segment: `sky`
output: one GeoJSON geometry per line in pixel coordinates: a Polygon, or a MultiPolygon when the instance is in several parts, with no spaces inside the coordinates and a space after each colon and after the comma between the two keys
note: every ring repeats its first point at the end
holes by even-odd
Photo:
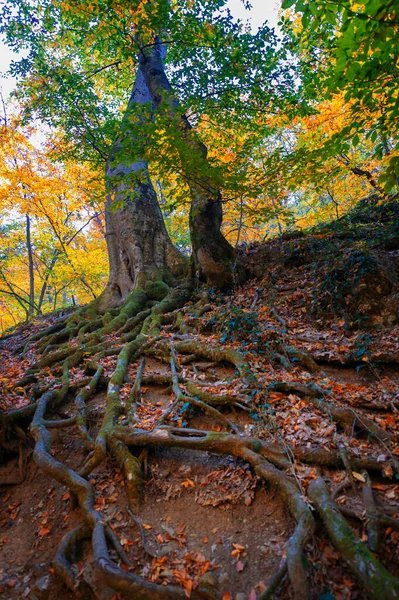
{"type": "MultiPolygon", "coordinates": [[[[279,0],[250,0],[252,7],[250,11],[245,10],[242,0],[228,0],[227,4],[230,9],[232,14],[238,18],[245,20],[249,19],[254,30],[267,20],[271,26],[275,27],[278,19],[278,10],[281,3],[279,0]]],[[[7,46],[0,41],[0,88],[4,97],[7,97],[11,91],[15,88],[16,83],[15,79],[7,75],[7,71],[11,61],[19,57],[11,52],[7,46]]]]}
{"type": "Polygon", "coordinates": [[[231,10],[232,14],[243,19],[250,18],[253,29],[255,29],[267,20],[271,26],[275,27],[278,20],[278,11],[281,5],[281,1],[277,0],[249,0],[253,8],[249,11],[245,10],[242,0],[228,0],[227,4],[231,10]]]}

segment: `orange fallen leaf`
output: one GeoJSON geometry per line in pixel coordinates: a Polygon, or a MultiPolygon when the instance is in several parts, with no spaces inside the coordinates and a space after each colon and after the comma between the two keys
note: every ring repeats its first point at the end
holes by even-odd
{"type": "Polygon", "coordinates": [[[188,579],[183,581],[184,589],[185,589],[185,593],[188,598],[190,598],[192,592],[193,586],[193,581],[190,579],[188,579]]]}
{"type": "Polygon", "coordinates": [[[185,479],[181,484],[182,486],[186,488],[191,487],[195,487],[195,485],[193,481],[189,479],[185,479]]]}
{"type": "Polygon", "coordinates": [[[245,550],[245,547],[239,544],[232,543],[233,546],[236,550],[243,551],[245,550]]]}
{"type": "Polygon", "coordinates": [[[44,537],[48,535],[51,531],[51,529],[47,527],[46,529],[46,527],[39,530],[38,534],[40,537],[44,537]]]}

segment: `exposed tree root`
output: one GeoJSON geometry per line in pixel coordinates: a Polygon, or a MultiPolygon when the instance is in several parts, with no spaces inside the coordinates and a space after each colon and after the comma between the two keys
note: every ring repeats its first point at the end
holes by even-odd
{"type": "Polygon", "coordinates": [[[127,445],[152,446],[175,446],[192,449],[209,451],[236,456],[248,461],[254,468],[255,473],[279,489],[285,500],[290,511],[297,521],[297,526],[288,543],[287,559],[290,578],[298,598],[308,598],[308,589],[306,571],[303,565],[302,556],[304,547],[314,530],[314,520],[309,508],[302,498],[302,493],[297,487],[295,481],[270,463],[263,455],[267,455],[268,460],[273,459],[279,464],[280,460],[274,456],[259,440],[242,436],[236,436],[229,434],[171,428],[160,428],[149,432],[137,432],[130,433],[120,429],[116,433],[117,439],[123,439],[127,445]]]}
{"type": "Polygon", "coordinates": [[[383,442],[392,439],[392,434],[378,426],[373,420],[361,415],[351,408],[344,408],[336,406],[332,403],[323,398],[323,391],[316,386],[309,386],[288,382],[278,382],[270,386],[270,388],[285,393],[295,393],[306,398],[317,408],[323,412],[331,416],[332,419],[340,424],[350,433],[356,428],[367,432],[383,442]]]}
{"type": "Polygon", "coordinates": [[[289,346],[285,346],[280,344],[278,347],[281,354],[286,355],[293,361],[298,363],[303,366],[311,373],[316,373],[320,371],[320,367],[309,353],[303,350],[289,346]]]}
{"type": "Polygon", "coordinates": [[[260,595],[259,600],[268,600],[272,599],[279,586],[280,586],[286,575],[288,570],[287,561],[288,560],[284,560],[282,566],[278,570],[273,576],[271,580],[267,589],[260,595]]]}
{"type": "Polygon", "coordinates": [[[248,362],[241,353],[231,348],[218,348],[207,345],[204,345],[203,340],[197,340],[193,339],[188,341],[177,341],[174,345],[176,351],[187,354],[196,356],[199,358],[204,358],[216,362],[228,362],[232,364],[236,367],[239,374],[244,380],[254,381],[254,376],[248,362]]]}
{"type": "Polygon", "coordinates": [[[203,402],[197,398],[183,394],[180,388],[176,365],[176,355],[174,350],[172,347],[171,352],[170,364],[172,377],[172,385],[176,400],[176,403],[182,402],[197,406],[228,425],[233,431],[238,432],[238,428],[226,417],[224,415],[208,404],[203,402]]]}
{"type": "Polygon", "coordinates": [[[377,553],[380,549],[381,536],[380,525],[378,521],[374,516],[377,512],[373,494],[372,487],[369,475],[367,471],[363,471],[362,474],[365,480],[365,484],[363,486],[363,502],[365,509],[367,521],[366,528],[368,539],[367,543],[371,552],[377,553]]]}
{"type": "MultiPolygon", "coordinates": [[[[41,470],[68,488],[80,511],[81,523],[64,537],[54,558],[54,572],[74,594],[79,592],[75,564],[77,551],[85,540],[90,541],[93,554],[93,571],[98,582],[127,597],[149,600],[170,600],[188,597],[183,588],[172,585],[158,585],[136,575],[137,567],[122,548],[117,535],[103,520],[95,505],[94,482],[89,476],[110,453],[122,471],[132,518],[138,524],[145,552],[154,558],[147,546],[141,520],[135,516],[143,499],[142,457],[151,448],[183,448],[234,457],[249,464],[255,474],[278,492],[295,522],[294,530],[287,543],[286,557],[259,598],[272,598],[287,575],[297,600],[307,600],[310,596],[308,570],[304,557],[308,543],[314,535],[317,515],[321,517],[332,541],[369,598],[399,598],[399,583],[372,554],[381,548],[383,525],[399,531],[396,509],[380,506],[374,495],[370,477],[373,471],[383,473],[388,468],[399,469],[392,454],[379,454],[379,444],[387,448],[393,435],[351,408],[338,406],[326,398],[321,387],[283,381],[269,385],[267,389],[300,396],[320,414],[327,415],[354,435],[356,431],[366,432],[377,448],[376,454],[359,455],[349,447],[331,449],[313,444],[287,443],[284,439],[268,441],[244,433],[243,428],[221,411],[229,407],[248,412],[255,409],[252,392],[259,393],[259,383],[246,356],[234,348],[211,345],[191,331],[203,313],[211,309],[204,297],[195,305],[185,306],[191,294],[190,288],[181,286],[154,302],[144,288],[130,295],[122,307],[97,315],[94,305],[61,320],[25,342],[30,349],[36,341],[37,362],[19,383],[30,390],[32,401],[27,407],[2,415],[0,446],[8,452],[18,452],[22,479],[27,426],[34,441],[33,458],[41,470]],[[306,493],[295,471],[300,464],[347,469],[346,488],[353,472],[361,473],[362,485],[355,481],[354,490],[362,492],[364,512],[335,504],[323,479],[319,477],[310,483],[306,493]],[[83,464],[73,470],[52,456],[50,428],[76,428],[84,450],[88,453],[83,464]],[[142,387],[149,384],[170,388],[174,397],[169,405],[158,410],[151,429],[140,427],[140,411],[146,403],[142,387]],[[181,415],[189,405],[206,412],[213,421],[230,431],[213,431],[165,425],[178,407],[181,415]],[[199,366],[205,374],[209,368],[227,363],[235,368],[236,390],[218,393],[218,385],[197,379],[199,371],[192,362],[208,361],[199,366]],[[107,389],[104,411],[98,433],[92,436],[87,404],[99,387],[106,385],[107,389]],[[369,549],[359,541],[343,517],[343,513],[365,521],[369,549]],[[61,387],[39,383],[43,367],[60,369],[62,364],[61,387]],[[156,353],[168,366],[165,373],[148,372],[144,356],[156,353]],[[83,363],[86,376],[82,384],[69,384],[70,369],[83,363]],[[70,417],[58,412],[62,403],[72,392],[77,393],[74,402],[75,413],[70,417]],[[112,375],[105,378],[101,360],[112,355],[118,355],[112,375]],[[131,389],[121,395],[132,361],[139,361],[131,389]]],[[[313,374],[320,369],[309,354],[283,343],[280,348],[282,361],[300,364],[313,374]]],[[[199,578],[191,593],[193,600],[219,598],[217,591],[205,578],[199,578]]],[[[335,495],[345,487],[336,486],[335,495]]]]}
{"type": "Polygon", "coordinates": [[[94,446],[94,443],[88,431],[87,424],[87,419],[88,411],[86,402],[93,394],[103,373],[103,368],[99,365],[93,377],[87,386],[84,387],[81,392],[77,395],[75,401],[76,411],[76,423],[83,442],[84,448],[87,450],[92,450],[94,446]]]}
{"type": "Polygon", "coordinates": [[[73,555],[83,540],[90,539],[91,535],[90,527],[83,525],[79,525],[66,534],[60,544],[54,557],[53,566],[55,574],[71,591],[76,592],[76,575],[72,568],[73,555]]]}
{"type": "Polygon", "coordinates": [[[399,581],[386,570],[370,551],[356,536],[341,514],[338,507],[330,497],[326,484],[320,477],[310,483],[308,490],[309,497],[314,503],[323,520],[332,541],[364,590],[369,598],[376,600],[384,599],[389,600],[399,598],[399,581]]]}
{"type": "Polygon", "coordinates": [[[145,360],[143,357],[140,362],[139,366],[137,370],[135,381],[128,399],[126,408],[129,410],[131,409],[131,403],[140,400],[141,396],[141,384],[143,376],[145,365],[145,360]]]}
{"type": "Polygon", "coordinates": [[[245,410],[249,410],[248,401],[249,403],[249,397],[236,396],[225,394],[217,394],[208,392],[197,386],[194,382],[187,380],[185,384],[188,392],[193,396],[197,396],[202,401],[212,406],[234,406],[245,410]]]}

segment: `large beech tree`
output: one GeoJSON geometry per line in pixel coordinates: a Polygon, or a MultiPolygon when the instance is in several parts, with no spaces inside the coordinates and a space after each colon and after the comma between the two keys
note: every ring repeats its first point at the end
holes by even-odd
{"type": "Polygon", "coordinates": [[[97,2],[88,4],[79,0],[33,3],[22,0],[11,0],[5,12],[1,28],[14,48],[28,50],[28,57],[13,66],[13,71],[23,77],[19,92],[28,116],[38,115],[50,125],[63,128],[71,143],[71,152],[80,158],[106,163],[107,197],[107,240],[110,263],[110,280],[101,300],[102,308],[122,303],[128,292],[149,281],[162,280],[169,284],[187,270],[186,262],[173,247],[167,233],[151,181],[148,166],[154,158],[166,177],[177,172],[191,199],[190,222],[194,270],[199,278],[219,287],[230,286],[237,271],[235,251],[221,233],[224,179],[223,168],[214,159],[209,160],[208,150],[195,127],[203,118],[229,124],[239,116],[241,127],[249,129],[255,117],[279,97],[282,80],[290,76],[280,68],[275,50],[275,36],[265,24],[254,36],[242,23],[234,21],[222,0],[171,3],[165,0],[154,2],[97,2]],[[119,116],[135,72],[135,79],[121,124],[119,116]]]}
{"type": "Polygon", "coordinates": [[[128,146],[132,138],[140,145],[137,133],[144,129],[145,123],[144,114],[138,116],[138,123],[131,122],[131,117],[135,118],[135,108],[152,103],[142,69],[138,68],[132,94],[122,124],[121,130],[111,149],[106,167],[106,177],[108,192],[106,207],[106,232],[110,271],[108,284],[101,298],[101,308],[120,304],[130,291],[145,284],[149,281],[165,280],[170,283],[177,277],[184,275],[185,259],[173,245],[168,235],[148,169],[148,163],[140,157],[127,162],[123,160],[124,154],[124,147],[128,146]],[[116,211],[112,208],[113,203],[119,203],[120,207],[116,211]]]}

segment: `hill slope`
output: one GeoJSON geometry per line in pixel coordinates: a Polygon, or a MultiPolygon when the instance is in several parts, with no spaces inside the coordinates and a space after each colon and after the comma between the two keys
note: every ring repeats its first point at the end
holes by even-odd
{"type": "Polygon", "coordinates": [[[90,315],[57,317],[24,328],[2,342],[1,399],[2,498],[0,587],[4,598],[217,598],[242,600],[248,598],[399,598],[399,456],[397,443],[399,427],[399,324],[398,319],[399,211],[397,202],[379,206],[372,197],[340,221],[307,233],[242,249],[242,262],[254,277],[228,295],[202,289],[156,300],[120,321],[118,315],[94,320],[90,315]]]}

